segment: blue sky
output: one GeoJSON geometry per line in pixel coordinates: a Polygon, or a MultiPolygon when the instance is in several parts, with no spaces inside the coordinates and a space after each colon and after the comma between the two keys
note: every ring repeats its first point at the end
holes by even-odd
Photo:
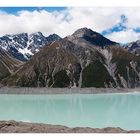
{"type": "Polygon", "coordinates": [[[7,34],[14,34],[24,32],[32,33],[34,32],[41,31],[44,35],[48,35],[54,33],[56,33],[61,36],[64,37],[71,34],[76,30],[83,27],[91,28],[91,29],[100,33],[106,37],[114,41],[122,43],[125,43],[133,41],[140,39],[140,8],[134,8],[136,7],[130,8],[116,8],[110,7],[112,8],[103,7],[105,8],[93,7],[88,8],[84,7],[79,8],[77,7],[0,7],[0,24],[1,28],[0,32],[0,36],[7,34]]]}
{"type": "Polygon", "coordinates": [[[19,11],[25,10],[29,11],[40,10],[45,10],[49,12],[58,11],[64,10],[66,7],[0,7],[0,10],[4,11],[8,13],[15,14],[19,11]]]}
{"type": "Polygon", "coordinates": [[[103,35],[107,35],[112,33],[115,32],[120,32],[127,29],[127,26],[126,28],[125,24],[127,21],[127,17],[126,16],[122,14],[120,18],[120,22],[110,28],[103,31],[102,32],[103,35]]]}

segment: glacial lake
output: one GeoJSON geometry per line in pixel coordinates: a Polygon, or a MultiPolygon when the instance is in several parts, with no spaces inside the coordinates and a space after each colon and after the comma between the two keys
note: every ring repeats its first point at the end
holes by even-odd
{"type": "Polygon", "coordinates": [[[0,94],[0,120],[11,120],[29,122],[34,122],[52,124],[64,125],[70,127],[91,127],[95,128],[114,127],[120,127],[127,130],[140,130],[140,93],[111,93],[107,94],[69,94],[35,95],[14,95],[0,94]]]}

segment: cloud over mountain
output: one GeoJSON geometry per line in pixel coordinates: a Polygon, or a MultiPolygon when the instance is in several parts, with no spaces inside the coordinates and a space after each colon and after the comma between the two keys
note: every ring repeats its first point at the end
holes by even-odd
{"type": "Polygon", "coordinates": [[[65,8],[64,10],[56,11],[58,10],[51,11],[43,10],[45,9],[31,11],[25,10],[18,11],[16,14],[11,13],[7,13],[3,11],[0,11],[0,25],[1,29],[0,32],[0,36],[7,34],[14,34],[18,33],[25,32],[31,33],[41,31],[44,35],[48,35],[54,33],[55,33],[63,37],[67,35],[72,34],[77,28],[86,27],[90,28],[96,31],[101,33],[105,30],[107,30],[113,27],[114,27],[124,21],[121,20],[121,16],[124,15],[127,19],[124,24],[125,28],[119,30],[120,34],[118,32],[117,30],[113,30],[107,35],[106,36],[115,41],[118,41],[124,43],[129,42],[133,40],[134,41],[139,38],[140,35],[133,29],[139,28],[140,18],[139,19],[140,12],[139,8],[120,8],[114,7],[108,8],[98,7],[91,8],[87,7],[87,8],[74,7],[72,8],[65,8]],[[121,33],[124,37],[120,37],[121,33]]]}

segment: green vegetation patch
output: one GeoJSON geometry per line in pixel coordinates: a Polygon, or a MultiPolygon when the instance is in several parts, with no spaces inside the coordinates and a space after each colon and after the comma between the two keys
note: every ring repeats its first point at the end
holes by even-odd
{"type": "Polygon", "coordinates": [[[82,82],[82,87],[95,87],[99,88],[101,87],[105,87],[105,83],[109,85],[109,82],[113,82],[113,80],[111,76],[109,74],[104,66],[98,61],[98,60],[88,65],[83,71],[82,79],[83,83],[82,82]]]}

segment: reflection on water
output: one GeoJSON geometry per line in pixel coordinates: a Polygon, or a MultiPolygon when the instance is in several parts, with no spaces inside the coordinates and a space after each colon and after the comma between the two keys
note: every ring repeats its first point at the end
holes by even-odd
{"type": "Polygon", "coordinates": [[[83,127],[85,126],[97,128],[108,127],[120,127],[124,129],[140,129],[140,120],[139,122],[140,114],[140,93],[126,94],[122,94],[117,94],[85,94],[87,95],[81,94],[73,94],[65,95],[67,94],[47,95],[0,95],[0,120],[12,120],[30,122],[38,122],[52,124],[56,124],[65,125],[71,127],[81,126],[83,127]]]}

